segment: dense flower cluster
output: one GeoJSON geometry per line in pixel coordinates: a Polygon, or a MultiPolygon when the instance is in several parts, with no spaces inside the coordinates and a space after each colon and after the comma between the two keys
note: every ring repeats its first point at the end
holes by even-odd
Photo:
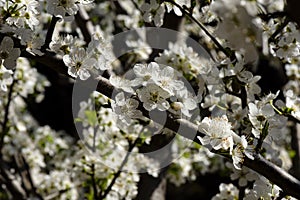
{"type": "MultiPolygon", "coordinates": [[[[114,86],[123,90],[126,92],[134,92],[137,97],[143,103],[143,107],[148,111],[156,109],[160,111],[165,111],[167,110],[175,114],[180,115],[187,117],[191,116],[193,110],[197,109],[197,101],[196,96],[190,93],[182,80],[180,80],[181,75],[176,72],[172,67],[158,64],[154,62],[149,63],[151,64],[137,64],[133,67],[133,71],[135,75],[135,78],[131,80],[126,80],[118,79],[112,76],[110,80],[114,86]]],[[[121,101],[130,102],[131,108],[134,110],[138,108],[138,102],[132,98],[126,100],[125,94],[121,95],[117,95],[117,102],[114,107],[114,110],[122,110],[124,111],[123,115],[127,115],[129,118],[128,111],[128,103],[126,107],[122,106],[121,101]],[[122,101],[120,97],[124,98],[122,101]]],[[[142,114],[137,112],[139,111],[131,111],[134,112],[130,114],[132,118],[136,118],[142,114]]],[[[122,115],[123,114],[117,111],[118,114],[122,115]]]]}

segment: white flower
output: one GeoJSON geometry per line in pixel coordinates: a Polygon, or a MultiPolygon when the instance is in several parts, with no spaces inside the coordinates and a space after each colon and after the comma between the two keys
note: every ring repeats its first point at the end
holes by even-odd
{"type": "Polygon", "coordinates": [[[141,9],[144,13],[143,17],[144,21],[149,23],[152,21],[154,21],[155,26],[160,27],[163,23],[163,19],[165,11],[164,5],[162,3],[161,5],[155,0],[150,0],[150,4],[148,3],[144,3],[141,7],[141,9]]]}
{"type": "Polygon", "coordinates": [[[185,43],[179,43],[180,42],[173,44],[174,43],[169,43],[169,50],[163,50],[165,51],[159,55],[161,56],[154,58],[157,63],[166,65],[170,66],[174,68],[183,74],[189,81],[191,77],[196,77],[199,75],[207,74],[211,71],[212,67],[212,62],[204,56],[199,55],[194,51],[192,47],[188,47],[185,43]]]}
{"type": "Polygon", "coordinates": [[[63,60],[66,66],[68,66],[68,74],[73,77],[77,78],[79,76],[81,80],[85,80],[89,78],[90,76],[89,68],[90,70],[96,62],[97,61],[93,58],[88,57],[84,48],[80,48],[76,47],[72,49],[71,50],[70,54],[66,55],[63,56],[63,60]]]}
{"type": "Polygon", "coordinates": [[[239,191],[234,185],[230,183],[231,184],[227,184],[221,183],[219,187],[220,193],[213,197],[212,200],[224,200],[222,199],[231,200],[238,199],[238,195],[239,191]]]}
{"type": "Polygon", "coordinates": [[[137,86],[141,85],[145,86],[148,82],[152,82],[153,84],[153,77],[154,77],[158,76],[160,69],[159,65],[157,63],[153,62],[149,63],[151,64],[136,64],[133,69],[134,73],[135,73],[136,77],[135,79],[131,81],[133,86],[137,86]]]}
{"type": "Polygon", "coordinates": [[[39,25],[39,21],[37,18],[37,16],[39,13],[38,9],[40,5],[39,1],[33,0],[23,0],[21,1],[20,1],[16,4],[15,5],[17,9],[11,13],[10,14],[10,18],[9,16],[6,20],[7,24],[12,25],[14,24],[15,25],[19,28],[27,28],[28,25],[32,31],[33,30],[35,26],[39,25]]]}
{"type": "Polygon", "coordinates": [[[129,93],[134,93],[134,91],[131,86],[132,85],[130,81],[121,77],[115,75],[111,75],[109,79],[110,83],[115,87],[121,89],[126,92],[129,93]]]}
{"type": "Polygon", "coordinates": [[[63,56],[63,55],[71,53],[70,52],[70,48],[73,44],[74,45],[75,40],[74,40],[73,36],[68,34],[66,37],[60,38],[62,37],[57,37],[53,38],[49,45],[50,49],[56,53],[63,56]]]}
{"type": "Polygon", "coordinates": [[[11,85],[13,81],[13,77],[12,74],[13,74],[12,70],[8,70],[2,65],[0,65],[0,87],[2,91],[7,92],[7,86],[11,85]]]}
{"type": "Polygon", "coordinates": [[[182,81],[176,80],[177,78],[177,76],[173,68],[169,67],[170,66],[166,66],[161,70],[160,70],[158,75],[157,76],[153,76],[153,80],[155,84],[156,84],[162,88],[167,91],[172,95],[174,95],[174,91],[178,91],[184,88],[184,84],[182,81]]]}
{"type": "Polygon", "coordinates": [[[261,176],[260,175],[260,179],[256,180],[253,185],[253,190],[251,190],[251,192],[245,196],[245,198],[246,200],[255,199],[271,199],[275,198],[279,196],[279,192],[280,188],[278,186],[274,185],[268,180],[265,178],[261,176]]]}
{"type": "Polygon", "coordinates": [[[191,95],[193,94],[189,94],[188,90],[185,87],[184,89],[177,91],[176,92],[174,97],[171,97],[171,100],[174,102],[170,104],[172,109],[171,111],[175,112],[177,115],[179,111],[183,114],[188,117],[192,117],[191,116],[190,110],[191,111],[197,108],[197,102],[196,98],[191,95]]]}
{"type": "Polygon", "coordinates": [[[252,132],[256,138],[259,138],[260,136],[260,132],[263,128],[265,124],[268,119],[275,115],[275,112],[271,105],[269,104],[259,106],[253,103],[249,103],[249,118],[251,122],[254,127],[254,129],[252,129],[252,132]]]}
{"type": "Polygon", "coordinates": [[[299,44],[295,43],[297,42],[292,42],[296,39],[292,36],[294,35],[287,35],[289,36],[281,37],[281,38],[278,43],[279,48],[276,52],[276,55],[280,58],[289,60],[294,57],[299,56],[299,44]]]}
{"type": "Polygon", "coordinates": [[[147,86],[137,90],[137,93],[139,98],[143,103],[144,108],[149,111],[150,111],[156,108],[161,111],[163,111],[169,109],[170,106],[167,100],[166,99],[170,97],[170,94],[166,91],[161,88],[155,84],[151,84],[151,83],[147,85],[147,86]]]}
{"type": "Polygon", "coordinates": [[[245,56],[246,63],[250,62],[253,63],[257,63],[258,57],[259,56],[257,52],[256,45],[261,43],[261,29],[255,24],[252,16],[248,12],[244,5],[240,5],[242,1],[233,0],[229,3],[225,0],[219,1],[212,1],[211,8],[222,20],[218,24],[217,28],[215,32],[217,36],[226,40],[231,48],[241,51],[245,56]]]}
{"type": "Polygon", "coordinates": [[[286,107],[290,108],[292,109],[291,114],[298,119],[300,119],[300,98],[298,97],[297,96],[293,90],[288,90],[285,92],[286,100],[286,107]]]}
{"type": "MultiPolygon", "coordinates": [[[[88,46],[87,51],[89,55],[97,60],[95,67],[98,71],[99,69],[103,71],[111,68],[111,64],[115,59],[113,52],[113,48],[110,42],[105,40],[100,34],[99,36],[96,32],[93,36],[91,41],[88,46]]],[[[97,32],[97,28],[96,26],[96,30],[97,32]]]]}
{"type": "Polygon", "coordinates": [[[136,55],[142,60],[147,60],[152,51],[151,47],[149,45],[144,38],[141,38],[137,39],[130,39],[126,40],[126,44],[134,53],[136,55]]]}
{"type": "Polygon", "coordinates": [[[66,20],[71,20],[73,19],[73,15],[75,15],[79,9],[78,5],[79,1],[77,0],[48,0],[47,3],[47,11],[49,14],[53,14],[54,16],[61,17],[66,20]]]}
{"type": "MultiPolygon", "coordinates": [[[[182,16],[182,13],[180,9],[176,6],[171,3],[167,3],[169,2],[165,3],[167,8],[167,12],[170,12],[172,9],[177,16],[182,16]]],[[[187,6],[185,7],[190,8],[190,5],[191,1],[187,0],[173,0],[182,7],[183,6],[187,6]]]]}
{"type": "Polygon", "coordinates": [[[126,99],[124,94],[125,93],[121,92],[117,94],[115,98],[115,102],[112,102],[112,108],[113,110],[118,116],[121,120],[122,121],[128,125],[131,123],[131,119],[134,118],[138,118],[142,117],[142,115],[141,111],[137,110],[139,103],[138,101],[131,98],[126,99]]]}
{"type": "Polygon", "coordinates": [[[244,161],[244,157],[245,155],[249,158],[253,160],[254,158],[252,154],[252,149],[248,145],[247,141],[244,135],[240,137],[234,133],[233,136],[234,142],[236,145],[232,152],[232,156],[233,164],[236,169],[241,170],[242,165],[244,161]]]}
{"type": "Polygon", "coordinates": [[[1,63],[3,60],[3,63],[2,63],[6,68],[11,69],[15,67],[16,65],[16,61],[20,54],[21,53],[19,48],[13,48],[14,44],[13,40],[9,37],[5,36],[7,37],[4,37],[0,45],[0,55],[1,63]]]}
{"type": "Polygon", "coordinates": [[[247,95],[248,99],[253,100],[255,99],[254,95],[257,94],[259,94],[261,91],[261,89],[257,83],[261,78],[260,76],[254,76],[254,77],[249,79],[247,84],[246,87],[247,95]]]}
{"type": "Polygon", "coordinates": [[[26,41],[26,45],[27,45],[26,51],[34,55],[36,54],[40,56],[44,55],[43,54],[40,50],[44,43],[44,41],[43,34],[38,34],[40,35],[34,34],[33,34],[30,39],[26,41]]]}
{"type": "Polygon", "coordinates": [[[298,65],[294,64],[286,64],[285,67],[285,71],[287,76],[291,79],[300,79],[300,70],[298,65]]]}
{"type": "Polygon", "coordinates": [[[199,126],[199,131],[207,135],[203,137],[198,136],[198,138],[201,142],[203,146],[209,144],[216,150],[222,149],[226,150],[229,148],[231,154],[233,147],[233,139],[232,135],[235,133],[231,130],[232,127],[230,123],[229,123],[226,115],[221,116],[223,117],[218,117],[211,119],[207,117],[204,118],[199,126]]]}
{"type": "Polygon", "coordinates": [[[231,163],[227,162],[226,165],[228,167],[233,170],[230,176],[231,180],[237,180],[238,178],[238,185],[242,187],[243,187],[247,186],[248,182],[251,182],[256,180],[260,178],[259,177],[257,173],[253,171],[248,168],[243,166],[242,168],[238,170],[236,168],[235,169],[231,163]]]}

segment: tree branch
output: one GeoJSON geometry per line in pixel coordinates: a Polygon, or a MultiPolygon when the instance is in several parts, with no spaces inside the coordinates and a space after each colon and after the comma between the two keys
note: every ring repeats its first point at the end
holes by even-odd
{"type": "Polygon", "coordinates": [[[49,45],[52,40],[52,38],[55,28],[56,24],[60,18],[54,16],[53,15],[49,26],[47,30],[48,30],[46,36],[44,45],[41,47],[41,51],[44,52],[48,47],[49,49],[49,45]]]}
{"type": "Polygon", "coordinates": [[[273,183],[277,185],[287,194],[299,199],[300,197],[300,181],[295,178],[281,168],[272,163],[268,161],[260,155],[259,154],[255,154],[254,156],[254,160],[248,159],[250,158],[245,157],[244,161],[244,165],[253,170],[261,174],[271,181],[273,183]]]}

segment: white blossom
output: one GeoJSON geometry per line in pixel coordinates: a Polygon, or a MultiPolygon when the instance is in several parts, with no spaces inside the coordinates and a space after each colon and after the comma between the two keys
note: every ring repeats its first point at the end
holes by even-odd
{"type": "Polygon", "coordinates": [[[71,50],[70,54],[64,55],[63,58],[64,63],[68,66],[68,74],[73,77],[77,78],[79,76],[81,80],[85,80],[89,78],[91,75],[89,71],[89,69],[91,69],[96,62],[97,61],[93,58],[88,57],[84,48],[78,48],[76,47],[72,49],[71,50]]]}
{"type": "Polygon", "coordinates": [[[18,27],[19,28],[27,28],[28,25],[31,30],[33,30],[38,25],[39,25],[38,15],[40,14],[39,12],[40,2],[35,0],[22,0],[15,4],[16,8],[17,9],[10,11],[12,12],[10,16],[6,19],[6,23],[10,25],[14,25],[18,27]]]}
{"type": "Polygon", "coordinates": [[[229,184],[221,183],[219,187],[220,193],[219,193],[212,198],[212,200],[224,200],[222,199],[233,200],[238,199],[238,195],[239,191],[232,183],[229,184]]]}
{"type": "Polygon", "coordinates": [[[0,58],[2,63],[5,67],[9,69],[13,69],[16,65],[16,61],[18,57],[19,57],[21,52],[19,48],[14,48],[14,44],[13,40],[9,37],[5,36],[1,42],[0,47],[0,58]]]}
{"type": "Polygon", "coordinates": [[[204,138],[199,136],[197,137],[203,145],[207,145],[210,144],[213,148],[217,150],[222,149],[226,150],[229,149],[231,154],[233,147],[233,139],[232,135],[235,133],[231,130],[231,125],[228,121],[227,116],[223,115],[222,117],[213,118],[211,119],[207,117],[204,118],[199,126],[199,131],[205,134],[204,138]]]}
{"type": "Polygon", "coordinates": [[[0,65],[0,87],[3,92],[7,92],[8,90],[8,86],[12,84],[13,80],[13,75],[12,77],[13,71],[11,70],[6,69],[3,65],[0,65]]]}
{"type": "Polygon", "coordinates": [[[167,100],[170,96],[170,94],[165,90],[155,84],[149,83],[151,84],[149,84],[142,88],[137,90],[137,93],[139,98],[143,103],[144,108],[149,111],[150,111],[157,108],[158,110],[163,111],[167,110],[170,106],[167,100]]]}
{"type": "Polygon", "coordinates": [[[157,0],[150,0],[150,4],[148,3],[144,3],[141,7],[141,9],[144,13],[143,17],[144,21],[149,23],[153,21],[154,21],[155,26],[156,26],[160,27],[163,23],[163,19],[165,11],[164,5],[157,2],[157,0]]]}
{"type": "Polygon", "coordinates": [[[47,3],[47,11],[49,14],[53,14],[54,16],[61,17],[65,20],[72,20],[74,16],[77,12],[79,9],[78,5],[79,1],[77,0],[48,0],[47,3]]]}
{"type": "Polygon", "coordinates": [[[244,166],[240,169],[238,170],[234,167],[233,167],[231,163],[226,163],[226,166],[232,169],[232,172],[230,176],[231,180],[238,180],[238,185],[242,187],[248,186],[247,185],[248,183],[259,179],[259,177],[257,173],[248,168],[244,166]]]}
{"type": "Polygon", "coordinates": [[[253,103],[249,103],[249,118],[254,128],[252,131],[255,137],[260,138],[261,131],[263,128],[268,119],[269,119],[275,115],[275,111],[274,110],[270,104],[263,105],[261,106],[257,106],[257,105],[253,103]]]}
{"type": "Polygon", "coordinates": [[[115,102],[112,103],[112,107],[113,111],[117,114],[120,119],[128,125],[131,123],[131,119],[134,118],[141,118],[142,116],[142,115],[141,111],[137,110],[137,108],[139,104],[137,100],[130,98],[126,99],[124,94],[125,93],[121,92],[117,94],[115,98],[115,102]]]}
{"type": "Polygon", "coordinates": [[[178,80],[176,80],[177,78],[177,76],[174,70],[174,69],[169,66],[163,66],[162,68],[157,75],[158,76],[153,76],[152,79],[154,82],[154,83],[170,93],[172,95],[174,95],[174,91],[179,91],[183,89],[184,88],[184,84],[182,81],[178,80]]]}
{"type": "Polygon", "coordinates": [[[132,88],[132,82],[126,79],[119,76],[113,75],[111,76],[110,76],[109,80],[112,85],[117,88],[121,89],[126,92],[129,93],[134,93],[134,90],[132,88]]]}
{"type": "Polygon", "coordinates": [[[135,73],[136,77],[135,79],[131,81],[133,86],[137,86],[141,85],[145,86],[149,81],[149,83],[153,82],[153,78],[159,75],[160,68],[158,64],[154,62],[152,62],[147,65],[148,64],[136,64],[133,69],[134,73],[135,73]]]}
{"type": "Polygon", "coordinates": [[[169,43],[169,49],[160,54],[160,56],[155,58],[156,63],[167,65],[172,67],[182,73],[189,81],[191,77],[196,77],[200,75],[204,75],[208,74],[211,70],[213,65],[212,61],[205,57],[205,55],[200,55],[196,52],[194,50],[192,47],[188,47],[185,43],[176,42],[178,43],[172,44],[174,43],[169,43]]]}
{"type": "Polygon", "coordinates": [[[74,44],[75,41],[74,40],[73,36],[68,34],[67,36],[63,37],[54,37],[50,43],[49,46],[51,50],[58,54],[63,56],[63,55],[71,53],[70,52],[71,48],[74,44]]]}

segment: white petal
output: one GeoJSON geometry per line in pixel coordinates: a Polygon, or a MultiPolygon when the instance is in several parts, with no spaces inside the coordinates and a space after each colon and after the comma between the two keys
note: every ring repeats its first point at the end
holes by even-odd
{"type": "Polygon", "coordinates": [[[78,74],[81,80],[87,80],[90,76],[90,74],[88,70],[84,68],[81,68],[78,72],[78,74]]]}

